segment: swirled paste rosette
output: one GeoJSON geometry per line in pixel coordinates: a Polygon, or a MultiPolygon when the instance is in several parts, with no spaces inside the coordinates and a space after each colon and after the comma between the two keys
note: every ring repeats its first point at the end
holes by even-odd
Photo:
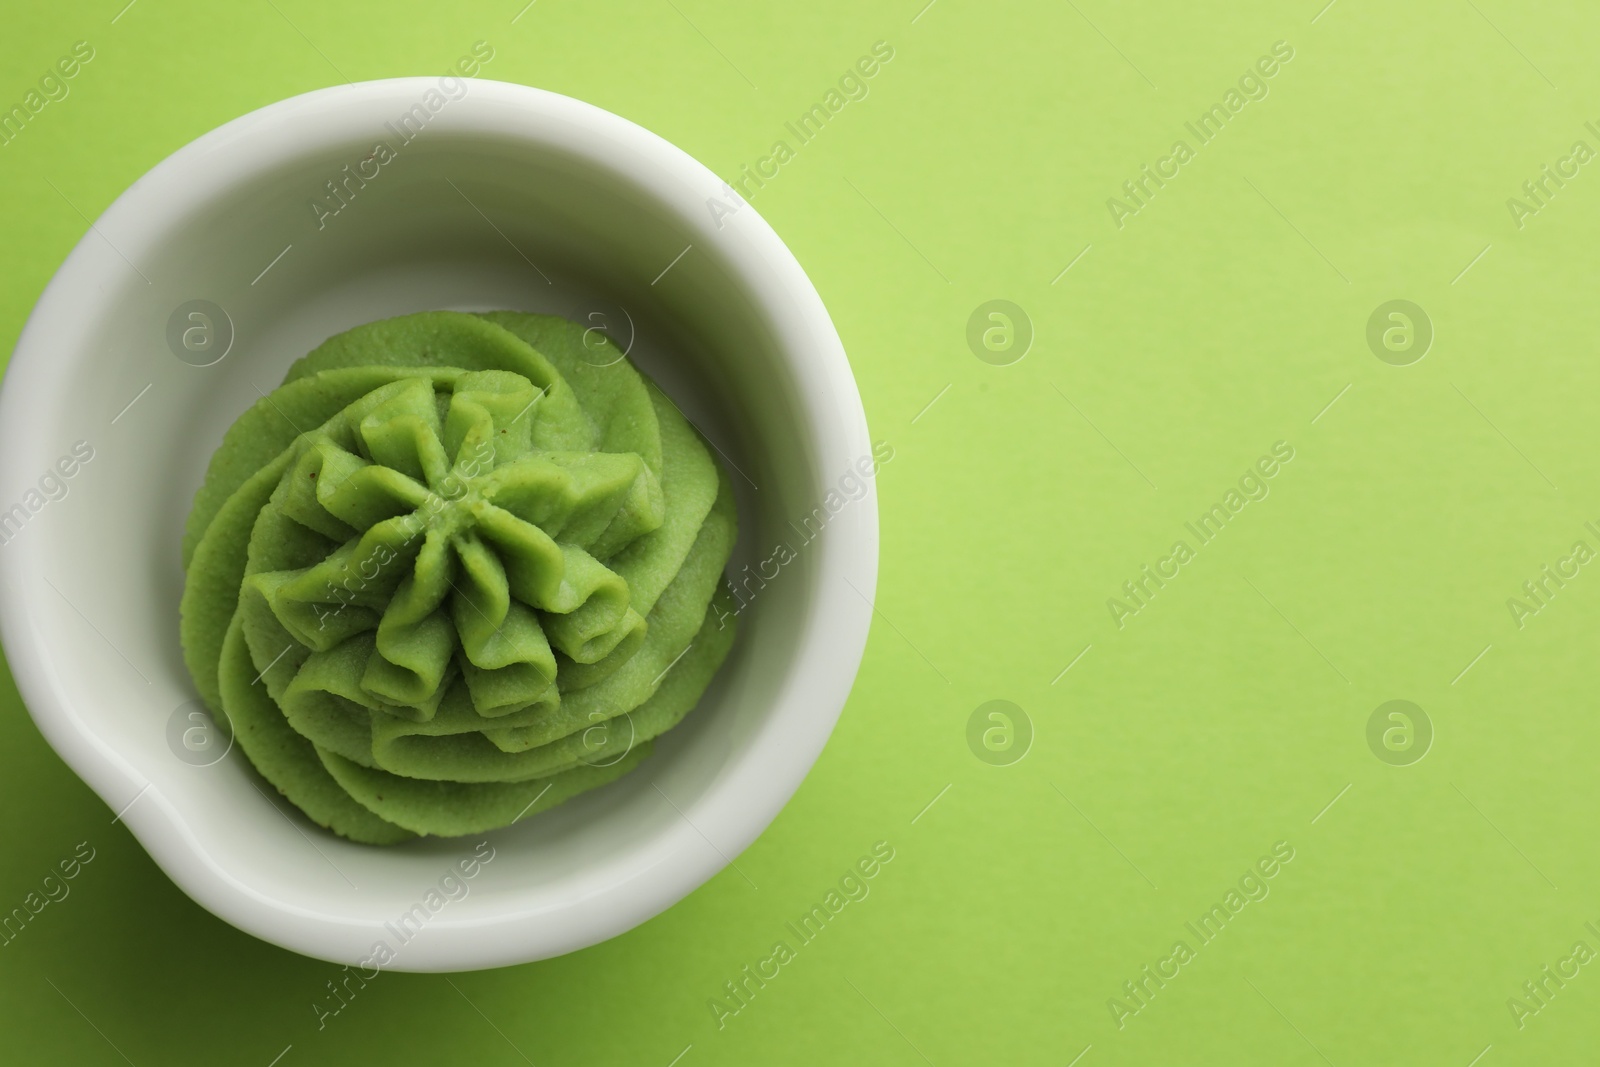
{"type": "Polygon", "coordinates": [[[230,722],[239,745],[257,770],[313,821],[357,842],[392,843],[420,834],[461,835],[502,827],[628,773],[697,702],[732,644],[734,611],[720,580],[737,532],[728,476],[671,401],[598,334],[561,318],[531,314],[431,312],[372,323],[332,338],[293,366],[282,385],[239,417],[212,460],[185,532],[182,642],[189,671],[208,706],[230,722]]]}

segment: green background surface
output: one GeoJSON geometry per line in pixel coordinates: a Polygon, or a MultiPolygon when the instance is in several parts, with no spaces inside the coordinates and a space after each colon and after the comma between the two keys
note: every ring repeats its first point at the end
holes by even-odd
{"type": "Polygon", "coordinates": [[[313,1005],[337,970],[238,933],[185,898],[39,738],[8,679],[0,693],[0,911],[16,907],[81,840],[97,850],[70,890],[0,950],[0,1061],[20,1063],[459,1064],[1039,1063],[1516,1064],[1584,1062],[1600,1034],[1600,965],[1589,963],[1520,1020],[1508,1004],[1600,927],[1593,638],[1600,610],[1600,567],[1590,562],[1519,624],[1507,601],[1581,542],[1600,550],[1596,345],[1600,163],[1590,161],[1519,225],[1506,202],[1600,126],[1599,15],[1576,4],[1448,0],[1157,5],[1113,2],[753,5],[700,1],[452,3],[9,4],[0,38],[0,103],[10,106],[78,39],[94,45],[95,59],[0,154],[0,336],[13,341],[40,291],[94,216],[139,175],[194,137],[258,106],[339,81],[441,72],[480,39],[495,49],[482,75],[566,92],[640,122],[732,180],[881,39],[895,56],[752,200],[808,270],[840,328],[875,436],[897,450],[878,478],[883,534],[878,610],[858,682],[831,742],[793,801],[738,864],[668,912],[612,942],[553,961],[449,977],[383,974],[319,1031],[313,1005]],[[896,851],[869,887],[721,1028],[708,1004],[879,840],[896,851]],[[1368,348],[1368,316],[1394,298],[1421,305],[1436,334],[1424,359],[1395,367],[1368,348]],[[968,349],[968,317],[992,298],[1020,305],[1035,335],[1024,359],[999,367],[968,349]],[[1425,759],[1395,766],[1367,743],[1373,709],[1395,698],[1419,705],[1435,733],[1425,759]],[[1295,455],[1208,545],[1185,530],[1279,440],[1295,455]],[[1294,55],[1207,145],[1185,129],[1280,40],[1294,55]],[[1187,930],[1278,842],[1294,856],[1208,945],[1187,930]],[[1106,201],[1181,138],[1196,155],[1119,228],[1106,201]],[[1034,735],[1021,751],[968,746],[968,720],[995,699],[1015,702],[1034,735]],[[1183,539],[1195,556],[1121,627],[1106,602],[1183,539]],[[1108,1002],[1181,939],[1195,956],[1121,1024],[1108,1002]]]}

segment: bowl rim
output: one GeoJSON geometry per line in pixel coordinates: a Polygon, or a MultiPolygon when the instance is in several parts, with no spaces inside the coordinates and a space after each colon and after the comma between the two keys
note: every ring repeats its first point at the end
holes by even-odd
{"type": "MultiPolygon", "coordinates": [[[[789,672],[741,760],[729,766],[662,832],[605,867],[628,868],[592,893],[552,904],[497,890],[498,909],[466,918],[440,914],[389,970],[452,971],[524,962],[569,952],[617,936],[673,905],[731,863],[776,818],[822,751],[854,683],[872,618],[878,568],[878,516],[874,480],[868,478],[864,495],[832,520],[817,543],[811,610],[798,629],[789,672]]],[[[811,458],[823,472],[843,469],[872,448],[861,398],[836,329],[813,284],[778,234],[747,203],[719,226],[705,205],[728,195],[723,181],[683,150],[631,121],[591,104],[539,88],[485,79],[463,79],[470,91],[452,103],[450,135],[482,133],[553,148],[649,188],[655,204],[732,266],[773,331],[778,355],[795,377],[797,417],[809,425],[811,458]]],[[[159,162],[113,201],[83,235],[46,286],[21,332],[0,384],[0,465],[37,453],[50,406],[35,399],[64,389],[69,370],[94,357],[69,342],[107,269],[126,269],[120,257],[153,245],[196,205],[296,156],[368,136],[384,117],[438,83],[434,77],[403,77],[318,89],[266,105],[205,133],[159,162]]],[[[304,907],[244,882],[217,862],[174,804],[74,706],[60,674],[71,653],[52,651],[35,621],[29,589],[38,588],[40,539],[33,538],[0,551],[0,640],[24,705],[54,751],[108,804],[172,881],[209,911],[256,937],[311,957],[357,963],[385,915],[356,919],[304,907]]]]}

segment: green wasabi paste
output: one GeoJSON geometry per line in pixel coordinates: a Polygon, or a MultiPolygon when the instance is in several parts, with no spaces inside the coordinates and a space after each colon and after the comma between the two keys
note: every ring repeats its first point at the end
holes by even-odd
{"type": "Polygon", "coordinates": [[[186,525],[181,635],[187,665],[206,704],[226,720],[253,767],[313,821],[355,841],[386,845],[420,835],[470,835],[507,825],[628,773],[694,706],[730,649],[735,613],[720,580],[737,532],[728,476],[670,400],[597,333],[562,318],[534,314],[429,312],[375,322],[333,337],[292,366],[283,384],[239,417],[213,458],[186,525]]]}

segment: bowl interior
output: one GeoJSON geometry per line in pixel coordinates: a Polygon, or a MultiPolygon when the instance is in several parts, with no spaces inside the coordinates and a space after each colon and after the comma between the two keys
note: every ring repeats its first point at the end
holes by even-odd
{"type": "MultiPolygon", "coordinates": [[[[814,369],[842,356],[808,283],[795,295],[793,259],[773,265],[767,229],[747,205],[720,219],[705,201],[721,188],[667,145],[603,112],[531,90],[477,84],[433,113],[420,133],[395,123],[433,82],[413,79],[289,100],[206,136],[142,179],[97,224],[46,296],[56,313],[24,334],[28,434],[0,471],[6,501],[19,500],[80,440],[94,451],[2,549],[27,559],[26,626],[45,681],[123,776],[86,775],[180,883],[226,917],[308,953],[349,960],[382,937],[381,922],[408,913],[480,840],[424,840],[387,850],[353,845],[315,828],[255,776],[237,749],[208,765],[173,748],[196,698],[177,645],[181,529],[211,453],[236,415],[278,384],[290,363],[333,333],[380,318],[426,309],[513,309],[561,314],[605,330],[720,451],[739,497],[740,535],[731,573],[755,575],[734,652],[700,705],[634,775],[488,838],[495,857],[400,953],[394,966],[428,968],[546,956],[622,930],[672,902],[748,845],[800,780],[793,777],[758,822],[708,804],[763,744],[790,743],[808,766],[838,711],[825,690],[809,725],[778,720],[797,713],[806,632],[817,624],[827,561],[849,531],[876,530],[870,479],[846,478],[843,506],[806,523],[868,446],[852,386],[842,404],[814,369]],[[648,878],[654,866],[672,891],[610,900],[611,929],[579,921],[464,955],[462,931],[558,910],[648,878]],[[276,934],[228,894],[270,901],[269,910],[325,919],[321,933],[276,934]],[[796,550],[773,580],[772,550],[782,542],[796,550]],[[48,371],[33,367],[42,346],[52,355],[48,371]]],[[[844,657],[846,691],[860,651],[844,657]]],[[[874,575],[858,573],[864,603],[874,575]]]]}

